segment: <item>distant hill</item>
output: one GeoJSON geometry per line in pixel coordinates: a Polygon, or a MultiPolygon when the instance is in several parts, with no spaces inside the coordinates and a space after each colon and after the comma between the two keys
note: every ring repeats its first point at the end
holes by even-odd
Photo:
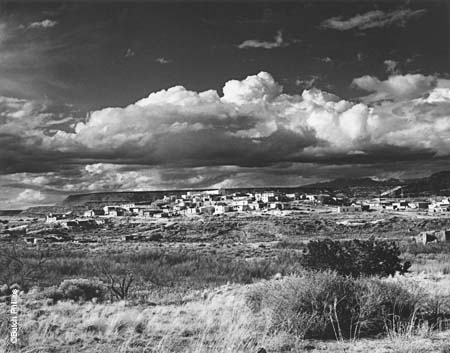
{"type": "Polygon", "coordinates": [[[303,186],[302,188],[306,190],[320,190],[323,192],[334,194],[344,194],[350,197],[358,197],[379,196],[382,192],[400,185],[404,185],[405,182],[397,179],[380,180],[376,180],[367,177],[365,178],[338,178],[330,181],[303,186]]]}
{"type": "Polygon", "coordinates": [[[177,195],[181,195],[187,191],[175,190],[172,191],[153,191],[107,192],[94,193],[69,195],[63,202],[62,205],[68,207],[81,206],[85,206],[89,208],[103,207],[103,206],[107,205],[127,203],[152,202],[163,197],[169,193],[177,195]]]}
{"type": "MultiPolygon", "coordinates": [[[[366,197],[379,196],[384,192],[401,186],[398,192],[405,196],[409,196],[450,195],[450,171],[443,171],[424,178],[401,180],[397,179],[377,180],[370,178],[339,178],[325,182],[293,187],[276,187],[254,188],[246,188],[226,189],[230,192],[260,192],[266,190],[271,190],[285,192],[298,192],[315,193],[344,194],[350,197],[366,197]]],[[[63,201],[62,205],[63,209],[75,209],[80,210],[90,208],[97,208],[109,204],[152,202],[168,194],[179,196],[189,190],[163,190],[161,191],[146,191],[106,192],[70,195],[63,201]]],[[[39,213],[44,210],[34,210],[34,213],[39,213]]]]}
{"type": "Polygon", "coordinates": [[[14,216],[19,214],[23,211],[21,210],[0,210],[0,216],[14,216]]]}
{"type": "Polygon", "coordinates": [[[357,187],[368,187],[379,186],[383,185],[389,187],[405,183],[397,179],[380,180],[375,180],[371,178],[338,178],[330,181],[303,186],[303,188],[322,188],[341,189],[357,187]]]}
{"type": "Polygon", "coordinates": [[[325,189],[331,192],[341,192],[351,196],[374,196],[398,186],[402,186],[397,191],[397,196],[403,195],[406,197],[415,197],[437,195],[446,196],[450,196],[450,171],[443,171],[432,174],[431,176],[422,178],[400,180],[398,179],[376,180],[369,178],[340,178],[326,182],[304,186],[303,188],[320,189],[325,189]]]}
{"type": "Polygon", "coordinates": [[[437,195],[450,196],[450,171],[443,171],[432,174],[431,176],[423,178],[410,180],[408,182],[404,189],[404,193],[409,195],[420,196],[437,195]]]}
{"type": "Polygon", "coordinates": [[[20,213],[20,216],[29,217],[37,217],[35,218],[44,217],[50,213],[66,213],[72,211],[72,207],[66,207],[58,205],[53,205],[55,206],[36,206],[30,207],[20,213]]]}

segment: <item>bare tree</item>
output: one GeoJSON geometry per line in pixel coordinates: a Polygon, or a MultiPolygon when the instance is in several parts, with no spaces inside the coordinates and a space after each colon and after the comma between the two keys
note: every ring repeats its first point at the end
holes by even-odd
{"type": "Polygon", "coordinates": [[[129,271],[125,272],[121,274],[114,274],[111,268],[107,264],[103,263],[100,265],[102,274],[104,277],[108,285],[108,288],[112,296],[120,300],[125,300],[128,298],[131,286],[135,280],[133,272],[129,271]]]}
{"type": "Polygon", "coordinates": [[[42,276],[44,264],[49,258],[48,251],[43,251],[39,249],[30,258],[30,254],[27,254],[23,245],[18,244],[18,242],[14,242],[7,246],[0,248],[0,283],[6,284],[8,288],[12,285],[16,283],[23,289],[28,289],[30,285],[37,282],[42,276]]]}

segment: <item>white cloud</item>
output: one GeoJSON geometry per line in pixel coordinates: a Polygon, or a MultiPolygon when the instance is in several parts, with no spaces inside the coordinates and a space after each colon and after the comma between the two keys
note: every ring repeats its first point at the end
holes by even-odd
{"type": "Polygon", "coordinates": [[[281,87],[269,73],[263,72],[240,80],[232,80],[225,83],[222,97],[214,90],[199,92],[189,91],[180,85],[154,93],[124,108],[108,108],[92,112],[86,122],[78,123],[73,132],[60,131],[53,136],[44,139],[46,148],[63,152],[118,158],[155,165],[179,163],[190,165],[271,163],[280,159],[288,160],[326,158],[337,156],[354,155],[354,150],[370,159],[371,154],[378,150],[384,150],[390,146],[404,148],[411,151],[426,150],[439,154],[446,153],[450,148],[450,140],[446,139],[450,131],[450,99],[447,88],[436,88],[437,82],[447,83],[432,76],[415,75],[393,76],[382,82],[377,77],[366,76],[353,80],[356,86],[373,93],[365,100],[374,103],[370,105],[344,100],[337,96],[314,88],[304,91],[301,96],[284,94],[281,87]],[[376,103],[383,99],[391,99],[393,103],[376,103]],[[439,111],[440,119],[433,118],[439,111]],[[433,110],[425,104],[435,105],[433,110]]]}
{"type": "Polygon", "coordinates": [[[429,96],[423,99],[422,101],[428,103],[446,103],[450,102],[450,87],[444,88],[438,87],[436,88],[430,92],[429,96]]]}
{"type": "Polygon", "coordinates": [[[100,163],[95,163],[93,164],[89,164],[84,167],[84,170],[89,174],[96,175],[101,174],[107,171],[113,171],[117,169],[117,168],[114,164],[100,163]]]}
{"type": "Polygon", "coordinates": [[[172,62],[172,60],[167,59],[163,57],[158,57],[160,58],[155,59],[156,62],[160,64],[168,64],[172,62]]]}
{"type": "Polygon", "coordinates": [[[25,190],[19,193],[15,201],[17,202],[21,202],[31,204],[41,201],[45,199],[44,195],[42,195],[40,191],[31,189],[25,189],[25,190]]]}
{"type": "Polygon", "coordinates": [[[256,39],[246,40],[236,46],[240,49],[258,48],[267,49],[271,49],[288,46],[289,44],[284,41],[282,31],[278,31],[274,38],[273,42],[268,41],[264,41],[256,39]]]}
{"type": "Polygon", "coordinates": [[[53,20],[47,19],[45,19],[45,20],[33,22],[28,25],[28,28],[36,29],[37,28],[50,28],[55,26],[59,23],[58,22],[53,20]]]}
{"type": "Polygon", "coordinates": [[[223,88],[224,95],[222,99],[223,101],[237,104],[246,104],[254,102],[269,101],[280,95],[282,91],[282,87],[276,83],[272,76],[266,72],[261,72],[258,74],[253,76],[249,76],[245,79],[241,81],[237,80],[231,80],[227,82],[223,88]]]}
{"type": "MultiPolygon", "coordinates": [[[[93,190],[101,185],[93,179],[110,175],[102,185],[110,184],[122,188],[136,188],[134,181],[138,179],[148,185],[164,185],[164,177],[155,172],[133,174],[126,166],[145,166],[153,168],[216,166],[231,165],[261,167],[280,162],[317,162],[353,158],[364,159],[369,163],[384,156],[400,160],[425,153],[430,156],[450,156],[450,80],[432,76],[414,75],[394,75],[383,81],[368,75],[354,80],[354,84],[370,93],[359,102],[350,101],[316,88],[305,89],[301,95],[283,93],[283,88],[267,71],[238,80],[231,80],[225,83],[221,94],[214,90],[195,92],[179,86],[151,93],[146,97],[125,107],[111,107],[91,112],[86,120],[69,127],[72,120],[46,113],[45,107],[34,102],[9,98],[0,98],[0,135],[4,136],[0,161],[9,168],[8,172],[56,171],[65,166],[84,166],[75,175],[82,175],[80,183],[68,182],[58,187],[64,191],[77,189],[93,190]],[[52,123],[60,118],[61,125],[52,123]]],[[[60,183],[55,176],[45,174],[43,178],[23,178],[29,188],[60,183]]]]}
{"type": "Polygon", "coordinates": [[[344,31],[352,29],[367,30],[365,29],[380,28],[395,25],[404,26],[408,20],[418,17],[424,14],[426,10],[399,9],[391,12],[386,12],[379,10],[370,11],[363,14],[358,14],[350,18],[344,20],[341,16],[330,18],[322,22],[321,25],[324,28],[333,29],[341,31],[344,31]]]}
{"type": "Polygon", "coordinates": [[[364,98],[367,102],[390,99],[398,101],[399,100],[412,99],[417,98],[436,87],[437,81],[436,77],[432,76],[425,76],[421,74],[408,74],[404,75],[392,75],[386,81],[381,81],[375,77],[367,75],[354,79],[352,83],[354,86],[369,92],[374,92],[374,93],[364,98]]]}

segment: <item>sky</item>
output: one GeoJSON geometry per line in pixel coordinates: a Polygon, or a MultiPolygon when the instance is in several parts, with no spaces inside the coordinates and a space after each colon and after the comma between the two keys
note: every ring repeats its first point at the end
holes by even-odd
{"type": "Polygon", "coordinates": [[[448,1],[353,1],[231,2],[151,1],[115,2],[99,0],[88,2],[0,2],[0,210],[57,203],[70,194],[108,191],[177,189],[189,188],[297,186],[341,177],[406,178],[422,177],[450,167],[450,6],[448,1]]]}

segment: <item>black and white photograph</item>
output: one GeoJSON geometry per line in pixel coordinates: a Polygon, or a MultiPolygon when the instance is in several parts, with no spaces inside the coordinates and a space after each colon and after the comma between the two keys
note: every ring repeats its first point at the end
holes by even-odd
{"type": "Polygon", "coordinates": [[[450,353],[450,0],[0,0],[0,352],[16,353],[450,353]]]}

